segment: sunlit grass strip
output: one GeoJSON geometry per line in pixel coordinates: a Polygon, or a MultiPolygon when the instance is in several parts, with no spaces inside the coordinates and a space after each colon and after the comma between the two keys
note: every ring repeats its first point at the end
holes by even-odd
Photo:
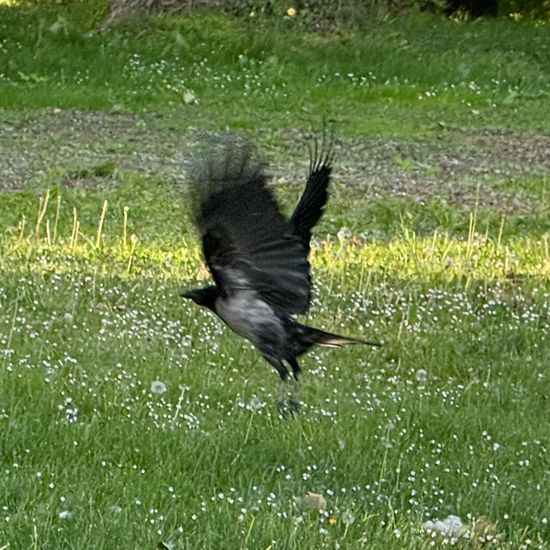
{"type": "MultiPolygon", "coordinates": [[[[515,281],[527,278],[541,282],[550,280],[550,256],[549,235],[515,237],[503,240],[504,219],[496,237],[477,231],[477,213],[471,213],[467,236],[463,238],[436,231],[430,236],[422,236],[404,227],[401,234],[389,241],[365,240],[354,237],[334,239],[330,236],[314,243],[311,255],[312,266],[329,281],[348,282],[356,289],[364,289],[372,282],[394,279],[423,282],[452,283],[459,281],[466,289],[473,280],[496,281],[515,281]]],[[[107,200],[103,200],[95,229],[82,230],[77,208],[72,209],[72,225],[64,237],[58,229],[62,201],[58,195],[52,220],[47,215],[50,195],[47,191],[39,200],[34,227],[28,228],[27,219],[23,216],[16,228],[7,228],[0,240],[0,269],[67,272],[72,271],[84,272],[89,271],[133,277],[168,277],[202,279],[209,277],[204,268],[198,240],[187,241],[188,234],[193,234],[192,228],[178,236],[171,235],[161,240],[134,234],[129,235],[129,206],[123,207],[123,221],[120,234],[110,235],[105,232],[105,223],[108,206],[107,200]]]]}
{"type": "MultiPolygon", "coordinates": [[[[550,262],[548,238],[519,237],[503,243],[488,237],[476,236],[463,240],[435,233],[431,238],[420,238],[412,232],[404,232],[402,236],[388,242],[349,240],[339,241],[329,238],[313,246],[311,258],[313,269],[330,279],[348,278],[362,288],[372,280],[393,279],[427,282],[431,281],[446,282],[461,280],[466,287],[471,280],[502,281],[528,278],[543,282],[550,282],[550,262]]],[[[52,242],[51,237],[33,238],[8,237],[0,240],[0,270],[54,271],[59,272],[97,270],[104,273],[135,277],[143,276],[205,278],[200,249],[198,243],[190,245],[184,240],[167,242],[143,241],[132,235],[129,247],[125,237],[106,238],[100,248],[92,238],[84,238],[79,241],[75,229],[69,239],[52,242]]]]}
{"type": "Polygon", "coordinates": [[[361,278],[376,276],[376,278],[395,277],[405,280],[427,281],[431,280],[448,281],[463,279],[467,284],[471,279],[496,280],[507,280],[525,277],[548,280],[550,276],[550,257],[548,253],[548,237],[519,237],[504,242],[492,238],[471,233],[468,239],[461,239],[444,234],[434,233],[432,238],[419,238],[414,232],[404,231],[401,236],[388,242],[371,241],[363,242],[353,239],[341,242],[328,239],[313,249],[312,262],[315,268],[334,274],[352,271],[360,274],[361,278]]]}

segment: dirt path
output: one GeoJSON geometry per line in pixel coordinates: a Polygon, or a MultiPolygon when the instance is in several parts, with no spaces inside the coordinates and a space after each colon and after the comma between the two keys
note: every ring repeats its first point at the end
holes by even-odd
{"type": "MultiPolygon", "coordinates": [[[[438,134],[427,137],[395,139],[367,137],[361,140],[341,139],[336,144],[337,171],[336,178],[353,186],[357,190],[366,188],[374,197],[389,194],[420,202],[436,197],[453,204],[469,207],[476,203],[507,212],[527,211],[545,194],[550,197],[550,135],[526,135],[512,132],[443,130],[438,134]]],[[[181,131],[171,121],[168,115],[152,114],[142,115],[91,113],[50,109],[34,113],[0,112],[0,191],[16,191],[41,180],[56,167],[63,172],[90,170],[110,162],[119,169],[159,175],[174,180],[183,180],[183,169],[198,132],[189,130],[181,131]]],[[[258,135],[262,150],[273,160],[272,172],[276,179],[289,182],[300,180],[307,167],[307,152],[304,135],[297,131],[279,131],[275,140],[258,135]],[[268,144],[275,141],[285,145],[276,147],[268,144]],[[296,151],[303,151],[303,155],[297,156],[296,151]]],[[[86,184],[94,185],[93,177],[86,184]]]]}

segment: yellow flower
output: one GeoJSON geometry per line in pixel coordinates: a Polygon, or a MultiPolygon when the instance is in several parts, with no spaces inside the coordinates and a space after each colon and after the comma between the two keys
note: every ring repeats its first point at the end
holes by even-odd
{"type": "Polygon", "coordinates": [[[336,518],[334,517],[330,517],[328,521],[328,523],[330,526],[334,526],[337,522],[336,518]]]}
{"type": "Polygon", "coordinates": [[[291,6],[291,7],[288,8],[286,13],[289,17],[293,17],[296,15],[297,11],[298,10],[294,9],[296,8],[291,6]]]}

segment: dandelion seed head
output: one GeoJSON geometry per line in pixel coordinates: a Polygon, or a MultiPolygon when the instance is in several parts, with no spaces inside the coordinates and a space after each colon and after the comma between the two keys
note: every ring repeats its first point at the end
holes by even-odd
{"type": "Polygon", "coordinates": [[[165,383],[159,380],[156,380],[151,383],[151,387],[150,389],[151,393],[155,394],[156,395],[160,395],[164,394],[167,390],[165,383]]]}

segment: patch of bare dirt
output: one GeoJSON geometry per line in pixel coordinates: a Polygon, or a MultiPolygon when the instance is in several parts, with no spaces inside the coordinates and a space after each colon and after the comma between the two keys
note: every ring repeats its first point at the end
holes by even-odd
{"type": "MultiPolygon", "coordinates": [[[[334,144],[336,179],[351,185],[356,190],[364,189],[374,196],[394,195],[416,201],[425,201],[435,197],[466,208],[475,204],[492,207],[505,212],[528,210],[538,196],[514,185],[514,181],[523,178],[550,178],[550,135],[527,135],[513,132],[441,130],[438,134],[426,137],[393,139],[366,136],[362,139],[339,139],[334,144]]],[[[176,181],[184,181],[185,165],[198,134],[196,130],[181,130],[168,115],[153,114],[135,115],[53,110],[30,113],[0,112],[0,190],[19,190],[43,179],[57,167],[68,174],[93,173],[107,166],[161,176],[176,181]]],[[[306,138],[302,131],[278,131],[276,136],[258,132],[261,151],[274,160],[271,170],[277,181],[302,182],[308,166],[306,138]]]]}

